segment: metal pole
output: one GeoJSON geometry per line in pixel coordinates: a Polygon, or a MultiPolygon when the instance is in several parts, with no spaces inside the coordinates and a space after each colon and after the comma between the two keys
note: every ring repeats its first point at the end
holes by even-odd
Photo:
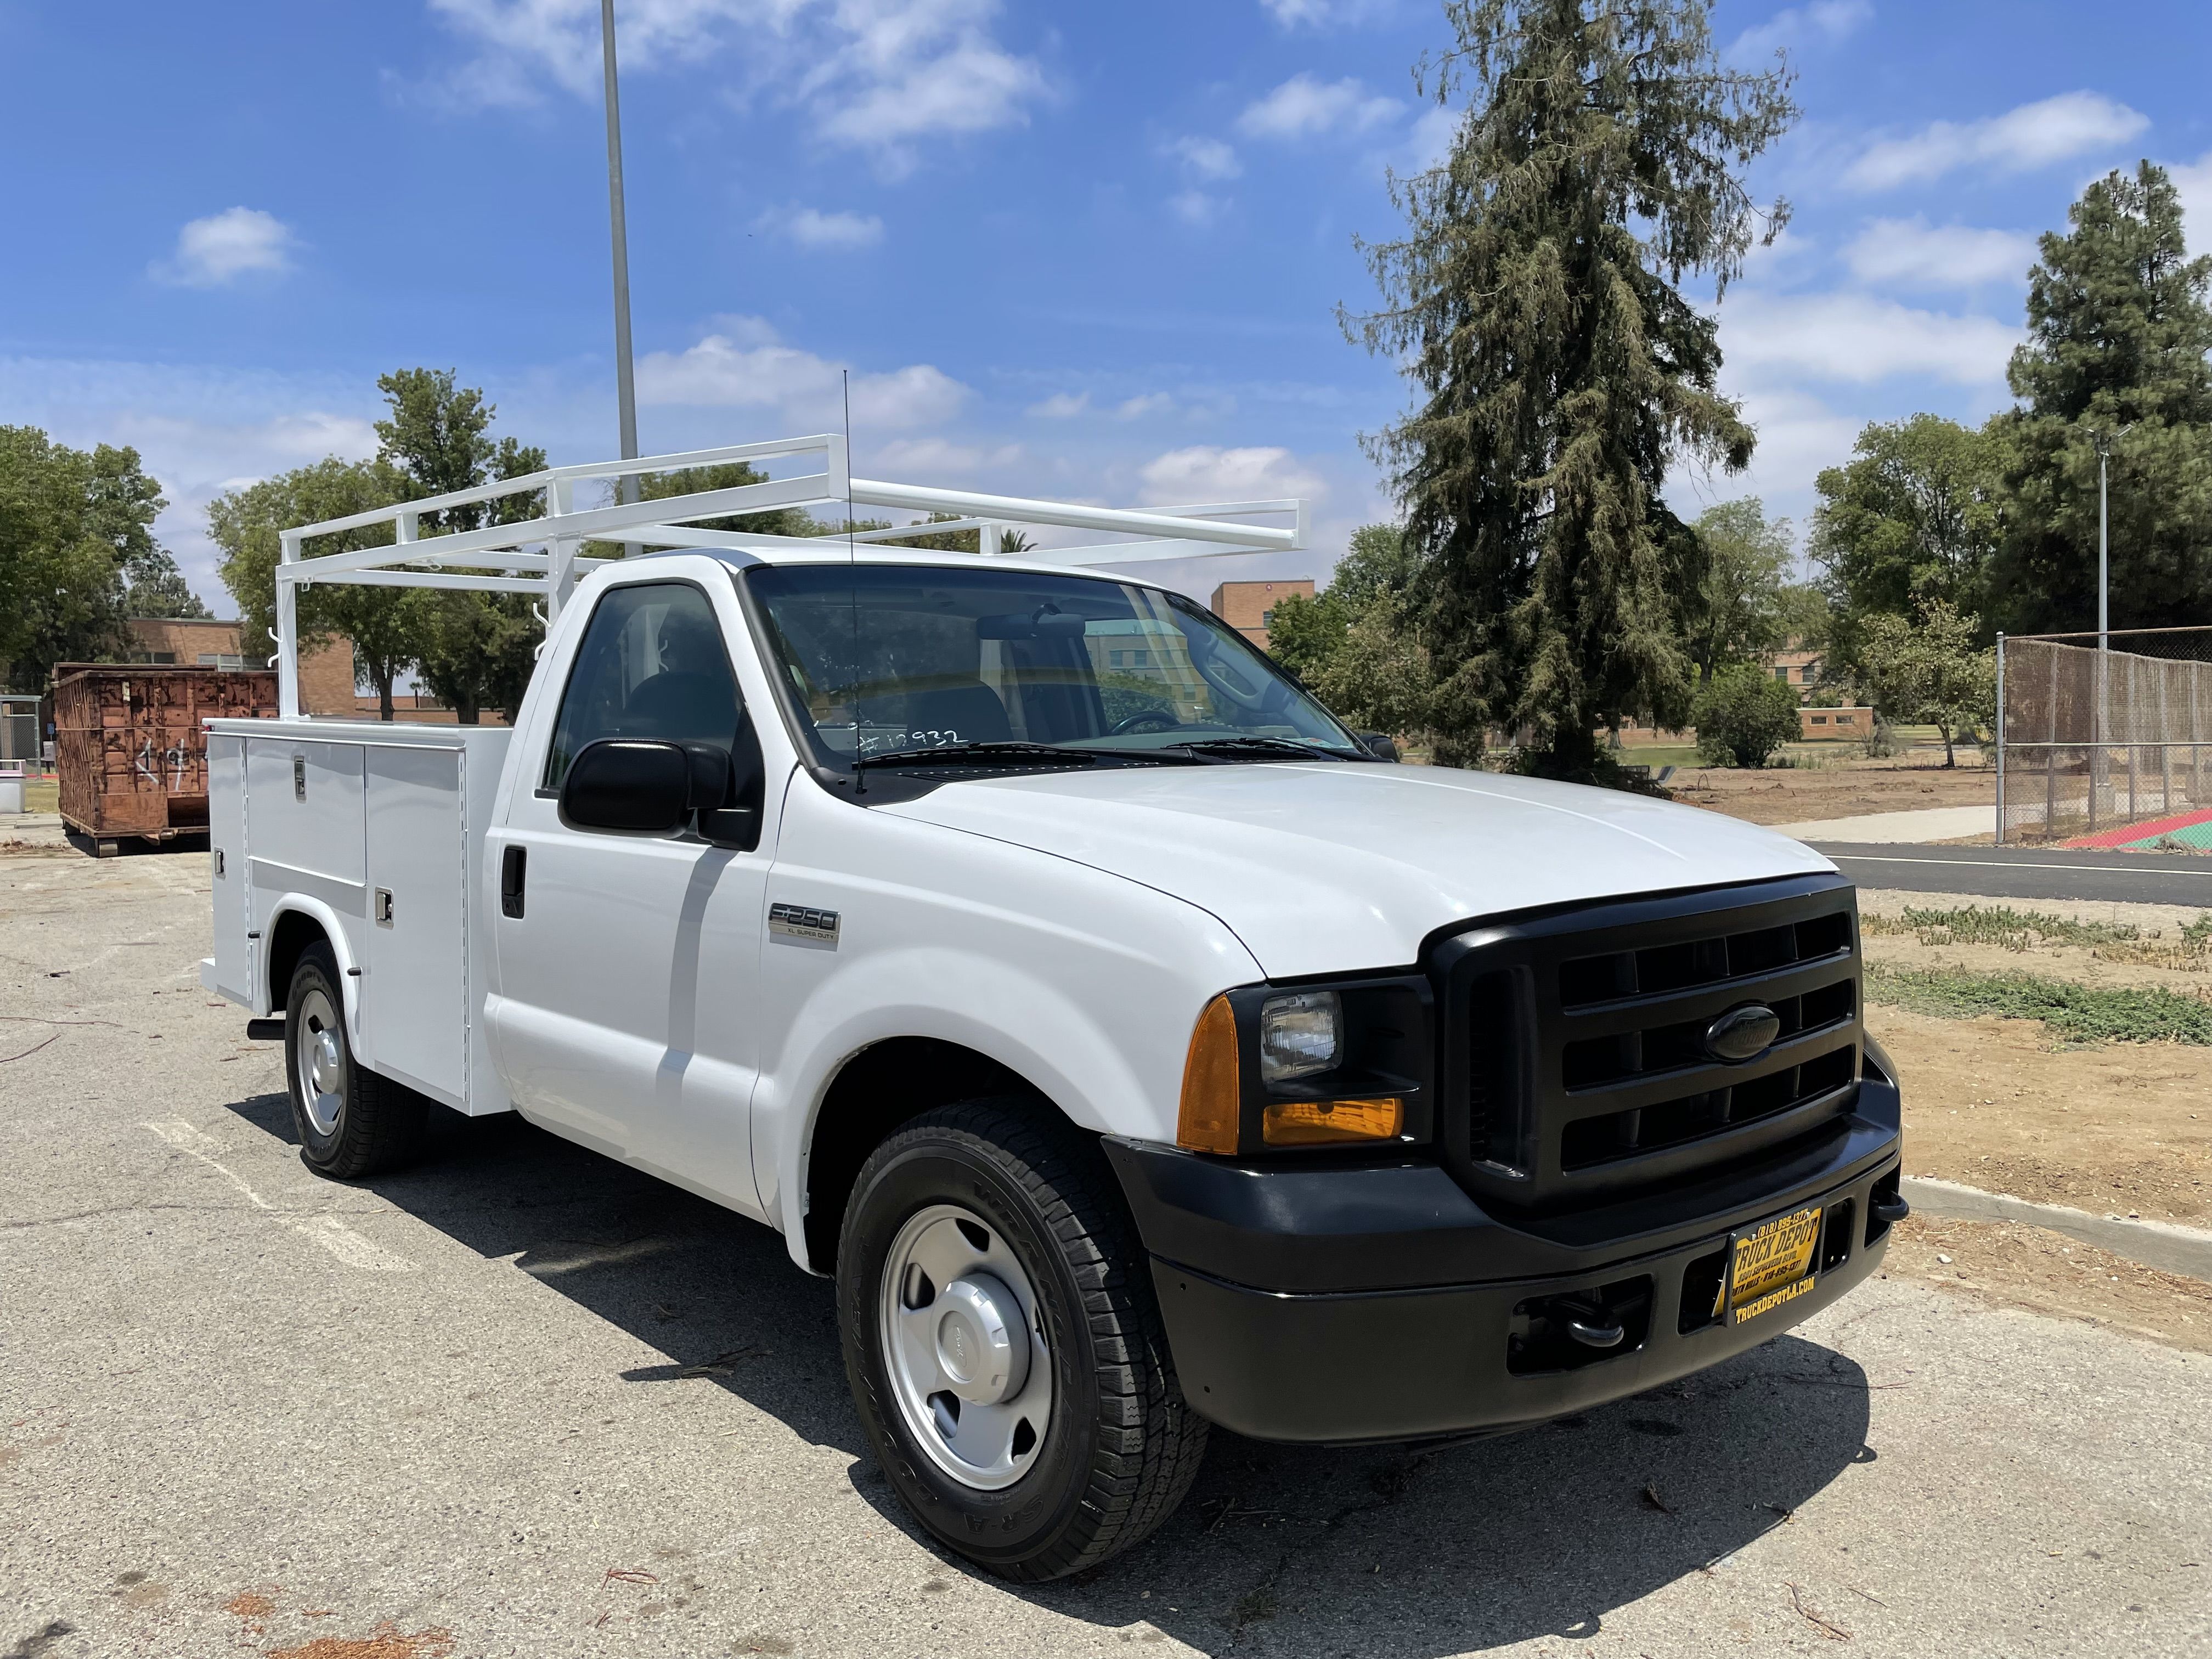
{"type": "Polygon", "coordinates": [[[1995,843],[2002,846],[2006,842],[2005,791],[2005,634],[1999,630],[1996,643],[1996,717],[1993,739],[1996,748],[1996,809],[1995,843]]]}
{"type": "MultiPolygon", "coordinates": [[[[605,114],[607,131],[620,455],[625,460],[639,455],[635,409],[624,191],[620,126],[613,0],[601,0],[605,114]]],[[[637,476],[625,475],[619,482],[619,498],[627,504],[641,500],[637,476]]],[[[635,555],[639,544],[625,544],[625,556],[635,555]]]]}
{"type": "Polygon", "coordinates": [[[2099,653],[2095,727],[2096,757],[2091,776],[2091,828],[2095,829],[2095,803],[2110,759],[2106,746],[2109,740],[2108,536],[2107,468],[2110,444],[2110,434],[2099,431],[2094,437],[2099,461],[2100,501],[2099,591],[2098,596],[2099,653]]]}

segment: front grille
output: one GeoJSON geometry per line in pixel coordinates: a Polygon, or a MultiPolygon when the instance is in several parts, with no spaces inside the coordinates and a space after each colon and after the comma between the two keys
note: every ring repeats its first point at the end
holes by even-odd
{"type": "Polygon", "coordinates": [[[1445,1051],[1446,1152],[1464,1180],[1486,1197],[1547,1206],[1622,1195],[1819,1131],[1850,1108],[1858,1078],[1861,1030],[1854,891],[1838,877],[1826,876],[1590,907],[1486,927],[1449,942],[1437,952],[1445,1051]],[[1771,1044],[1747,1060],[1729,1063],[1708,1052],[1707,1031],[1721,1016],[1752,1005],[1771,1012],[1777,1024],[1771,1044]]]}

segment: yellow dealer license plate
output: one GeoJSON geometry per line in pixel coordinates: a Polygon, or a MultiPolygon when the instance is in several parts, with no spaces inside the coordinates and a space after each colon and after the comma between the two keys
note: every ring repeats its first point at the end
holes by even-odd
{"type": "Polygon", "coordinates": [[[1733,1238],[1728,1299],[1730,1323],[1740,1324],[1780,1308],[1812,1290],[1816,1281],[1812,1263],[1821,1231],[1822,1207],[1815,1206],[1771,1220],[1733,1238]]]}

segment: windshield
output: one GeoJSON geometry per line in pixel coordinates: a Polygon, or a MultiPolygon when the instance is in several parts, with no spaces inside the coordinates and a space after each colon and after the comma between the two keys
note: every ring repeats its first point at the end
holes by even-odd
{"type": "Polygon", "coordinates": [[[1224,745],[1238,759],[1295,758],[1299,744],[1324,752],[1316,758],[1370,758],[1335,719],[1233,630],[1182,596],[1108,580],[967,568],[829,566],[757,567],[746,579],[766,613],[775,653],[819,761],[830,766],[981,743],[1126,751],[1171,750],[1179,745],[1224,745]]]}

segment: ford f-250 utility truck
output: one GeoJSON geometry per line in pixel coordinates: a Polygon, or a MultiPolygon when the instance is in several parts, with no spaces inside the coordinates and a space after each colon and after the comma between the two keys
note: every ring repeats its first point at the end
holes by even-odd
{"type": "Polygon", "coordinates": [[[431,1103],[471,1115],[507,1111],[781,1230],[799,1268],[834,1276],[846,1368],[864,1429],[902,1500],[949,1548],[1006,1576],[1039,1580],[1096,1564],[1156,1527],[1188,1488],[1212,1425],[1279,1442],[1425,1442],[1497,1433],[1645,1390],[1765,1342],[1866,1278],[1899,1217],[1899,1096],[1893,1069],[1863,1030],[1855,893],[1818,854],[1771,831],[1635,794],[1389,762],[1224,623],[1175,592],[1095,566],[1300,545],[1305,515],[1296,501],[1121,511],[850,479],[841,440],[818,438],[555,471],[284,533],[276,590],[282,718],[211,723],[214,987],[282,1035],[304,1158],[334,1178],[361,1177],[407,1155],[431,1103]],[[327,580],[533,593],[551,617],[536,675],[510,730],[303,720],[297,714],[297,592],[327,580]],[[900,528],[811,539],[747,533],[740,514],[787,506],[937,513],[929,532],[975,531],[977,553],[897,546],[900,528]],[[742,460],[769,480],[634,505],[577,507],[578,482],[742,460]],[[424,538],[426,515],[526,490],[544,496],[536,519],[424,538]],[[1000,557],[1009,525],[1093,538],[1000,557]],[[594,562],[586,538],[664,550],[594,562]]]}

